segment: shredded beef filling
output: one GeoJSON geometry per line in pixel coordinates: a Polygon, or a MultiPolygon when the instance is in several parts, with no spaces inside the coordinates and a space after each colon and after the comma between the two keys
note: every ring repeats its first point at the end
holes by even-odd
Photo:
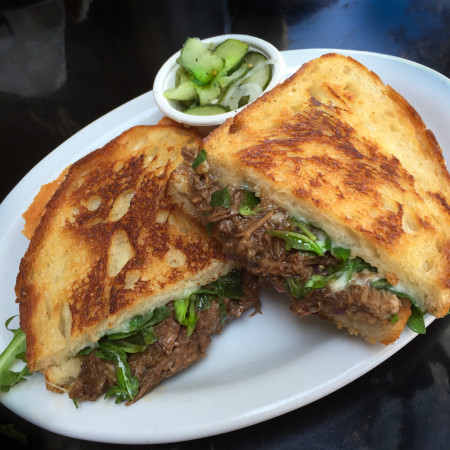
{"type": "MultiPolygon", "coordinates": [[[[284,286],[286,278],[296,276],[302,284],[314,274],[327,275],[329,267],[339,263],[328,251],[323,257],[294,250],[286,250],[284,241],[267,233],[268,230],[295,230],[289,219],[288,213],[261,197],[256,214],[242,216],[239,212],[239,206],[245,195],[245,190],[228,187],[231,199],[231,208],[210,206],[211,195],[222,188],[218,186],[217,180],[209,173],[195,172],[190,168],[194,155],[184,154],[185,164],[179,169],[189,182],[189,200],[200,211],[205,212],[205,222],[211,224],[212,234],[222,242],[226,254],[235,259],[253,273],[281,290],[285,290],[284,286]]],[[[291,309],[299,315],[318,314],[330,316],[338,313],[366,315],[368,321],[385,320],[398,312],[400,305],[399,299],[393,294],[378,291],[367,286],[349,286],[345,290],[334,292],[328,287],[317,289],[299,299],[292,298],[291,309]]]]}
{"type": "MultiPolygon", "coordinates": [[[[243,296],[239,300],[224,298],[226,314],[223,318],[219,305],[219,300],[213,300],[209,308],[198,312],[199,317],[194,331],[190,336],[186,336],[186,327],[179,324],[174,317],[173,301],[168,304],[172,314],[153,328],[158,339],[156,343],[148,346],[144,352],[133,354],[128,357],[128,362],[133,375],[139,380],[139,391],[136,397],[129,404],[133,403],[141,398],[163,380],[186,368],[205,354],[206,350],[210,343],[212,335],[220,332],[225,324],[234,318],[238,317],[245,311],[253,307],[255,311],[259,311],[259,300],[257,294],[257,278],[242,270],[242,278],[243,296]]],[[[78,400],[94,400],[107,392],[109,388],[116,383],[114,363],[95,357],[95,351],[83,357],[81,372],[69,390],[69,396],[78,400]]]]}
{"type": "Polygon", "coordinates": [[[94,400],[104,393],[106,393],[111,386],[115,385],[116,381],[114,363],[100,359],[95,356],[95,352],[94,352],[82,357],[81,371],[75,382],[71,385],[68,393],[70,398],[81,400],[94,400]]]}

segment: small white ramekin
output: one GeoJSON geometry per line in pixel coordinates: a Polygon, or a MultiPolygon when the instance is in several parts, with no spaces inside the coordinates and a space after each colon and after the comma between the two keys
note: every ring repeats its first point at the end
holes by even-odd
{"type": "MultiPolygon", "coordinates": [[[[209,116],[196,116],[184,113],[176,108],[174,101],[166,99],[163,94],[167,89],[174,88],[175,84],[175,75],[179,66],[176,61],[180,54],[182,49],[167,60],[158,72],[155,78],[153,88],[153,93],[156,105],[165,115],[178,122],[193,126],[210,126],[219,125],[229,118],[233,116],[243,108],[240,108],[226,113],[209,116]]],[[[283,80],[285,73],[285,64],[284,59],[280,52],[270,43],[262,39],[246,35],[236,34],[226,34],[209,38],[203,40],[203,42],[213,42],[219,44],[227,39],[237,39],[245,42],[249,44],[249,50],[259,51],[270,59],[273,65],[272,78],[264,93],[270,90],[283,80]]]]}

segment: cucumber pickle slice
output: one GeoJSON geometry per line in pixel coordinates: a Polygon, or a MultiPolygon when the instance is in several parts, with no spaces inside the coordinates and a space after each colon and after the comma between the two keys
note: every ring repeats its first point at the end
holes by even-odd
{"type": "Polygon", "coordinates": [[[240,84],[254,83],[258,84],[263,90],[267,87],[270,82],[272,78],[272,65],[268,63],[268,59],[261,53],[252,51],[247,54],[244,62],[249,65],[252,69],[248,75],[240,84]]]}
{"type": "Polygon", "coordinates": [[[191,80],[187,80],[179,84],[176,88],[167,90],[164,92],[164,96],[168,99],[175,100],[194,100],[197,95],[196,87],[189,81],[191,80]]]}
{"type": "Polygon", "coordinates": [[[225,75],[229,75],[237,69],[241,65],[248,50],[249,46],[248,44],[236,39],[228,39],[216,47],[213,53],[224,60],[224,65],[223,72],[225,72],[225,75]]]}
{"type": "Polygon", "coordinates": [[[195,86],[195,90],[198,95],[198,99],[201,106],[209,104],[219,97],[221,90],[219,84],[216,82],[212,82],[208,85],[204,86],[195,86]]]}
{"type": "Polygon", "coordinates": [[[184,67],[183,66],[179,66],[176,73],[175,78],[175,88],[176,88],[181,84],[186,81],[190,81],[190,77],[191,77],[184,67]]]}
{"type": "Polygon", "coordinates": [[[218,73],[224,68],[224,60],[219,56],[209,50],[209,44],[201,41],[197,38],[188,38],[183,46],[180,56],[177,60],[177,62],[193,75],[193,83],[200,85],[207,85],[213,78],[218,73]]]}
{"type": "Polygon", "coordinates": [[[188,109],[184,112],[187,114],[204,116],[222,114],[230,111],[230,109],[218,104],[210,104],[212,105],[207,105],[195,107],[188,109]]]}

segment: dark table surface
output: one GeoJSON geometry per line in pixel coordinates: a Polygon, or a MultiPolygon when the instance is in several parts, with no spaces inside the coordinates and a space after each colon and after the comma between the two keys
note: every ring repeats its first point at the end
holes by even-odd
{"type": "MultiPolygon", "coordinates": [[[[97,118],[152,88],[154,76],[164,61],[179,49],[187,36],[207,37],[227,33],[251,34],[266,39],[281,50],[309,48],[357,49],[395,55],[423,64],[450,77],[450,0],[333,0],[280,0],[262,0],[255,2],[244,0],[176,0],[154,1],[84,0],[28,1],[0,1],[0,90],[1,200],[37,162],[71,136],[97,118]]],[[[431,449],[450,448],[450,318],[433,322],[424,336],[419,336],[391,358],[360,378],[327,397],[287,414],[241,430],[188,442],[141,447],[167,449],[235,449],[246,448],[289,449],[294,448],[317,449],[431,449]]],[[[0,406],[0,424],[13,423],[16,429],[28,436],[29,448],[56,449],[102,449],[127,447],[85,441],[52,434],[29,423],[0,406]]],[[[22,448],[16,441],[0,435],[1,448],[22,448]]]]}

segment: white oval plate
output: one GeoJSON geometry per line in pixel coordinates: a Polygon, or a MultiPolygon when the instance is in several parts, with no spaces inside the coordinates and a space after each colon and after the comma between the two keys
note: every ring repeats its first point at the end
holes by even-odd
{"type": "MultiPolygon", "coordinates": [[[[60,434],[87,440],[127,444],[172,442],[197,438],[226,432],[267,420],[305,405],[331,393],[361,376],[391,356],[416,336],[409,329],[405,330],[395,344],[390,346],[372,345],[336,329],[334,325],[314,317],[299,319],[290,314],[287,299],[267,290],[263,295],[263,314],[244,318],[231,323],[222,334],[214,338],[206,357],[184,372],[164,382],[143,399],[130,407],[110,401],[84,402],[77,410],[69,397],[46,392],[43,376],[36,374],[7,393],[0,393],[1,402],[12,411],[38,426],[60,434]]],[[[22,215],[41,185],[56,178],[63,168],[89,152],[103,145],[123,131],[137,124],[154,124],[163,116],[153,102],[152,92],[147,92],[94,122],[66,141],[31,170],[0,205],[0,275],[1,297],[0,324],[18,312],[14,294],[14,286],[20,260],[29,242],[20,234],[23,224],[22,215]]],[[[449,161],[450,137],[448,126],[450,119],[450,80],[436,72],[423,66],[390,56],[354,51],[313,49],[282,52],[292,72],[303,63],[329,51],[336,51],[352,56],[378,74],[383,80],[401,93],[419,112],[427,125],[435,134],[449,161]]],[[[0,325],[0,348],[4,349],[13,335],[0,325]]],[[[430,316],[426,318],[427,325],[433,320],[430,316]]]]}

